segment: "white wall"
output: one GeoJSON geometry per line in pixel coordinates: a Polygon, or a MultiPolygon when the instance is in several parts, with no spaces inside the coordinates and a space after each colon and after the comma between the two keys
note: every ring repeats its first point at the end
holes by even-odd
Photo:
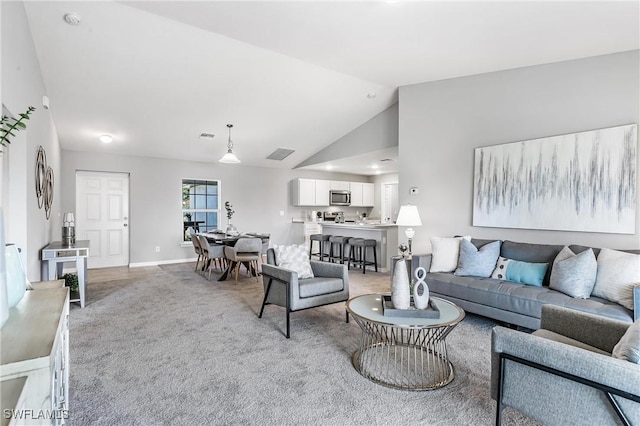
{"type": "MultiPolygon", "coordinates": [[[[291,195],[291,180],[297,177],[367,182],[366,176],[361,176],[323,172],[301,171],[213,163],[182,161],[140,157],[129,157],[62,150],[62,171],[60,182],[64,189],[62,196],[62,211],[75,211],[75,170],[86,170],[130,173],[130,263],[155,262],[194,258],[193,249],[189,247],[182,247],[181,181],[185,178],[221,180],[221,202],[230,201],[236,211],[232,222],[240,231],[270,233],[272,244],[289,244],[301,234],[300,224],[292,224],[292,219],[301,219],[303,212],[312,208],[293,207],[291,195]],[[154,252],[156,245],[161,247],[161,253],[154,252]],[[284,210],[284,217],[278,214],[284,210]]],[[[226,227],[226,217],[222,209],[222,227],[226,227]]],[[[355,208],[344,209],[355,212],[355,208]]],[[[330,210],[320,207],[316,210],[330,210]]]]}
{"type": "Polygon", "coordinates": [[[59,237],[60,221],[60,149],[54,123],[50,112],[41,107],[42,98],[46,91],[22,2],[1,2],[1,64],[2,104],[11,114],[16,115],[25,111],[29,105],[37,108],[27,123],[27,130],[19,133],[10,148],[3,154],[8,155],[9,177],[8,194],[3,193],[2,201],[5,212],[5,226],[7,242],[14,242],[22,248],[29,280],[40,280],[40,255],[39,250],[51,241],[53,236],[59,237]],[[52,167],[56,179],[55,184],[51,220],[46,219],[44,209],[38,208],[35,192],[35,176],[34,169],[36,154],[39,144],[46,150],[48,165],[52,167]]]}
{"type": "Polygon", "coordinates": [[[325,162],[382,150],[398,146],[398,104],[393,105],[345,135],[327,147],[323,149],[299,164],[295,167],[301,167],[325,162]]]}
{"type": "Polygon", "coordinates": [[[418,205],[424,226],[417,228],[413,252],[430,252],[429,237],[434,236],[450,236],[456,234],[467,234],[480,238],[508,239],[527,242],[560,244],[573,243],[599,247],[640,249],[640,221],[634,235],[488,228],[472,227],[474,148],[639,122],[640,86],[639,51],[622,53],[401,87],[399,104],[400,202],[418,205]],[[420,187],[420,195],[408,195],[409,187],[420,187]]]}

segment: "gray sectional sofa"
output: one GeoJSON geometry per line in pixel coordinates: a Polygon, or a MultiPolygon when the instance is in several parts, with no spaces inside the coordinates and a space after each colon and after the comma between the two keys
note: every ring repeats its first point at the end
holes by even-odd
{"type": "MultiPolygon", "coordinates": [[[[549,266],[542,287],[520,284],[496,279],[465,276],[457,276],[452,273],[432,272],[428,273],[426,279],[431,295],[452,301],[468,312],[484,316],[511,324],[532,329],[540,328],[541,309],[544,304],[552,304],[630,323],[640,317],[640,285],[634,288],[634,312],[616,303],[597,297],[586,299],[574,298],[549,288],[549,280],[554,259],[564,246],[513,242],[507,240],[502,243],[500,256],[526,262],[547,262],[549,266]]],[[[412,269],[418,266],[422,266],[429,271],[431,255],[421,255],[418,262],[412,262],[412,269]]],[[[471,242],[478,248],[493,240],[472,239],[471,242]]],[[[576,254],[588,249],[588,247],[571,245],[571,249],[576,254]]],[[[627,250],[628,252],[639,254],[640,250],[627,250]]],[[[598,255],[599,249],[594,249],[594,255],[598,255]]]]}

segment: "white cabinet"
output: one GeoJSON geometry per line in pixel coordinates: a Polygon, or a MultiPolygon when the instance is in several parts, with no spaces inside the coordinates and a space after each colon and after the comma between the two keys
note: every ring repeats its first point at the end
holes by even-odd
{"type": "Polygon", "coordinates": [[[329,206],[330,202],[330,181],[326,180],[316,180],[315,193],[315,206],[329,206]]]}
{"type": "Polygon", "coordinates": [[[330,181],[330,190],[350,190],[350,182],[344,181],[330,181]]]}
{"type": "Polygon", "coordinates": [[[362,205],[365,207],[373,207],[374,205],[374,187],[375,187],[373,183],[363,183],[362,201],[362,205]]]}
{"type": "Polygon", "coordinates": [[[351,200],[351,207],[374,207],[374,183],[350,182],[351,200]]]}
{"type": "Polygon", "coordinates": [[[22,401],[17,408],[24,408],[26,414],[31,412],[36,414],[40,412],[47,414],[41,417],[27,420],[25,424],[38,424],[57,425],[66,423],[66,416],[68,412],[69,380],[69,288],[61,288],[29,290],[18,304],[9,311],[9,317],[3,326],[0,336],[0,380],[9,384],[11,380],[23,377],[27,377],[22,401]]]}
{"type": "Polygon", "coordinates": [[[294,181],[293,190],[294,205],[299,206],[315,206],[315,180],[309,179],[303,179],[301,178],[294,181]]]}
{"type": "Polygon", "coordinates": [[[363,184],[359,182],[350,182],[351,202],[351,207],[358,207],[363,206],[362,202],[363,184]]]}
{"type": "Polygon", "coordinates": [[[329,206],[329,195],[330,181],[326,180],[320,180],[300,178],[293,181],[293,202],[295,206],[329,206]]]}

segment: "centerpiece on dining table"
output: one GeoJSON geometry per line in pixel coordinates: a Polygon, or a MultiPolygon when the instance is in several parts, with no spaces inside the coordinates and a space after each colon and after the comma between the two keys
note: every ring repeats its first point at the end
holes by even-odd
{"type": "Polygon", "coordinates": [[[231,222],[232,217],[235,212],[233,209],[233,207],[229,201],[226,201],[225,204],[226,213],[228,221],[228,224],[226,230],[226,235],[231,236],[236,236],[239,234],[236,228],[231,222]]]}

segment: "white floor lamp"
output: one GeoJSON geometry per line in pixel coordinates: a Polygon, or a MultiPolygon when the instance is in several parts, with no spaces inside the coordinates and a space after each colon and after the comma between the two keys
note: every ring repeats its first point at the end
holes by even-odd
{"type": "Polygon", "coordinates": [[[415,234],[415,230],[411,227],[416,226],[421,226],[422,224],[418,210],[416,205],[402,205],[400,209],[396,222],[397,226],[406,226],[409,228],[405,229],[405,234],[408,240],[409,254],[410,256],[412,253],[412,240],[415,234]]]}

